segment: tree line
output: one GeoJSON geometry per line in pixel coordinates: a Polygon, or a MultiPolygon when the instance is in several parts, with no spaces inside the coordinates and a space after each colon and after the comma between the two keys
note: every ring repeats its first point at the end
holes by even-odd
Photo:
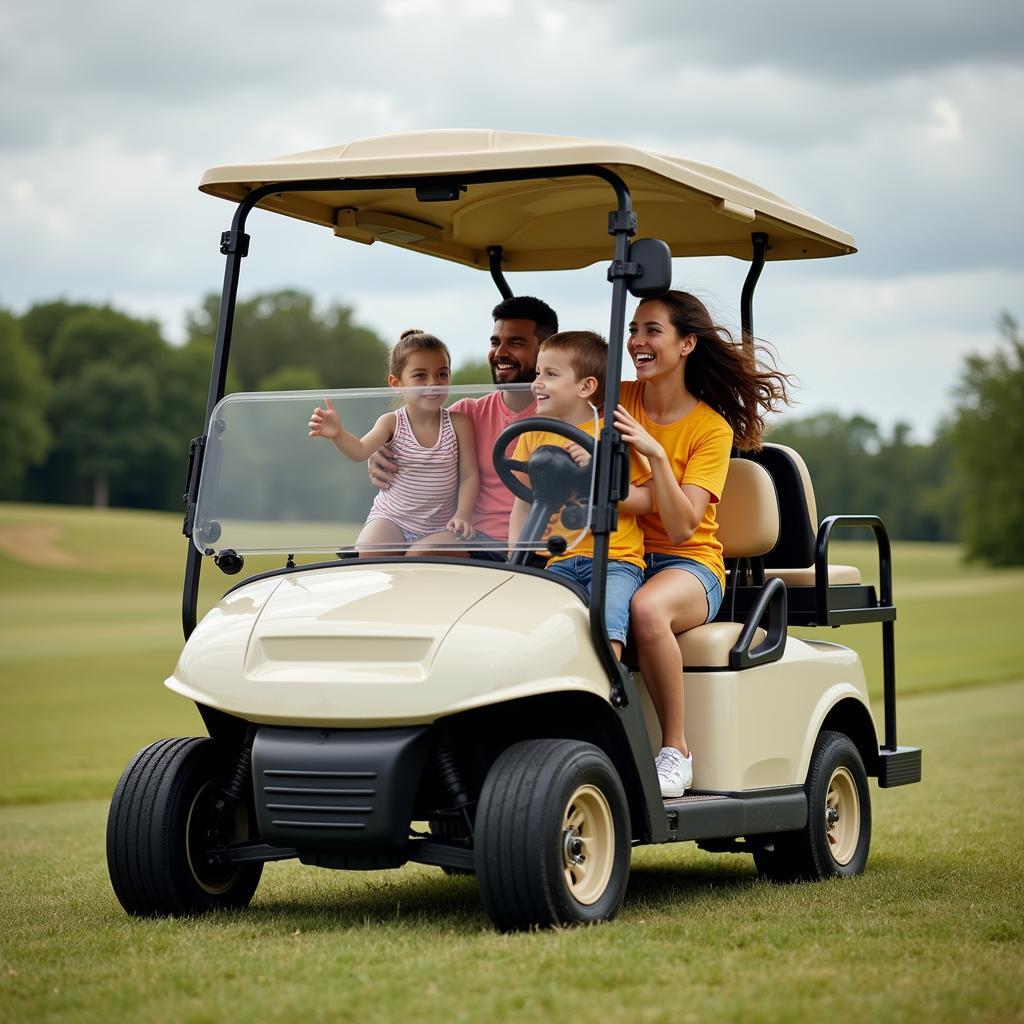
{"type": "MultiPolygon", "coordinates": [[[[112,307],[58,300],[35,304],[20,316],[0,308],[0,499],[179,510],[189,438],[202,433],[220,296],[210,293],[187,315],[185,344],[168,344],[155,322],[133,317],[112,307]]],[[[963,542],[969,555],[994,564],[1024,564],[1024,347],[1017,322],[1004,313],[998,323],[1001,344],[993,356],[969,356],[956,385],[954,410],[929,443],[912,442],[909,424],[897,423],[888,434],[869,418],[829,412],[803,417],[786,416],[772,428],[768,439],[793,447],[805,458],[814,484],[819,518],[834,513],[880,514],[894,539],[963,542]]],[[[237,304],[227,391],[377,387],[383,382],[387,345],[373,330],[357,323],[350,307],[338,303],[319,310],[311,296],[295,289],[261,294],[237,304]]],[[[487,380],[487,364],[476,360],[455,373],[457,383],[487,380]]]]}

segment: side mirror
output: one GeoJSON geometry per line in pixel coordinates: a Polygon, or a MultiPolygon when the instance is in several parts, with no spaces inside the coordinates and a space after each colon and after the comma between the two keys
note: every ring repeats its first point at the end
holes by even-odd
{"type": "Polygon", "coordinates": [[[637,266],[639,272],[629,277],[628,289],[632,295],[638,298],[647,298],[659,296],[670,290],[672,281],[672,261],[671,252],[668,245],[660,239],[652,238],[644,238],[633,241],[629,248],[629,262],[637,266]]]}

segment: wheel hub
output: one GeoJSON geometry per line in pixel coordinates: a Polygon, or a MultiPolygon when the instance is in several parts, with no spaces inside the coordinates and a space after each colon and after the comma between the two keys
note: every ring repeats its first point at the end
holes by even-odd
{"type": "Polygon", "coordinates": [[[825,834],[830,855],[838,865],[844,866],[850,863],[857,849],[861,827],[860,797],[854,777],[847,767],[841,765],[832,773],[826,790],[824,814],[825,834]]]}
{"type": "Polygon", "coordinates": [[[581,865],[585,859],[583,840],[580,838],[578,830],[571,827],[566,829],[563,835],[563,855],[567,863],[574,865],[581,865]]]}
{"type": "Polygon", "coordinates": [[[566,885],[572,896],[582,904],[591,905],[597,902],[605,892],[612,874],[615,856],[615,829],[610,806],[602,791],[593,785],[582,785],[574,791],[568,802],[563,815],[561,848],[563,873],[566,885]]]}

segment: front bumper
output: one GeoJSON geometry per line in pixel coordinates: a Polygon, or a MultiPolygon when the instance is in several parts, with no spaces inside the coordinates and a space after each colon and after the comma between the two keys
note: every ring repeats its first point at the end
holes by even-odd
{"type": "Polygon", "coordinates": [[[413,807],[431,745],[430,726],[383,729],[317,729],[262,726],[258,731],[253,745],[252,768],[256,816],[261,836],[268,845],[295,848],[302,860],[333,866],[371,866],[404,862],[413,807]]]}

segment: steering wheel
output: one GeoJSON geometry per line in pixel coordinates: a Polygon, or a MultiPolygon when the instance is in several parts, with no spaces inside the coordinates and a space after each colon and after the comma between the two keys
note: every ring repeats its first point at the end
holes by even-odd
{"type": "Polygon", "coordinates": [[[564,449],[551,445],[540,446],[533,454],[529,463],[508,457],[505,453],[518,438],[529,432],[544,432],[558,435],[581,446],[593,457],[595,445],[594,438],[579,428],[554,419],[534,416],[509,424],[497,437],[493,451],[493,463],[497,475],[515,496],[530,504],[538,501],[556,508],[571,496],[574,490],[572,484],[579,483],[589,492],[590,467],[579,467],[564,449]],[[532,486],[526,485],[516,476],[516,472],[528,474],[532,486]],[[565,460],[569,460],[571,467],[566,467],[565,460]]]}

